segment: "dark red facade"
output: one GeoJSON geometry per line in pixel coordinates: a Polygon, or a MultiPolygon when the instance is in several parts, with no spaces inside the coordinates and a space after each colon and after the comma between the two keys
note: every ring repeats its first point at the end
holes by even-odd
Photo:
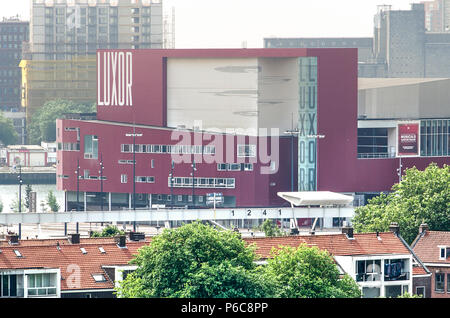
{"type": "MultiPolygon", "coordinates": [[[[327,136],[318,143],[318,190],[341,192],[372,192],[389,191],[394,183],[398,182],[397,169],[399,165],[399,158],[377,159],[357,159],[357,49],[204,49],[200,50],[152,50],[98,51],[100,82],[104,82],[105,71],[103,62],[107,52],[131,52],[133,56],[133,68],[126,71],[126,54],[123,58],[124,68],[120,70],[126,83],[132,82],[132,106],[97,106],[97,121],[69,120],[57,120],[58,143],[79,143],[80,151],[58,151],[58,172],[57,185],[59,190],[76,191],[76,180],[74,173],[79,159],[81,171],[88,169],[92,175],[97,175],[101,154],[104,165],[104,176],[108,177],[103,183],[103,191],[114,193],[132,193],[132,178],[125,184],[121,183],[120,174],[132,175],[132,165],[119,165],[118,159],[132,160],[132,153],[121,153],[120,144],[132,144],[132,138],[124,135],[133,132],[133,123],[137,132],[144,135],[136,138],[136,144],[176,144],[170,138],[173,129],[167,128],[167,59],[171,58],[268,57],[317,57],[318,71],[318,133],[327,136]],[[83,159],[84,135],[94,135],[98,137],[98,159],[83,159]],[[78,128],[81,133],[78,141],[76,132],[66,128],[78,128]]],[[[219,192],[236,198],[236,206],[267,206],[284,204],[277,196],[277,191],[291,191],[291,138],[280,138],[280,157],[276,174],[261,174],[259,168],[267,163],[255,162],[253,171],[229,172],[217,171],[217,163],[198,163],[196,177],[235,178],[235,189],[195,189],[195,195],[204,195],[211,192],[219,192]]],[[[155,176],[155,184],[136,184],[136,193],[148,193],[169,194],[168,177],[171,165],[170,154],[145,154],[137,153],[136,158],[136,176],[155,176]],[[154,159],[154,168],[150,167],[150,161],[154,159]]],[[[414,166],[423,170],[431,161],[440,164],[449,163],[448,157],[438,158],[414,158],[402,158],[403,169],[414,166]]],[[[99,192],[100,180],[79,180],[79,191],[99,192]]],[[[190,164],[184,163],[175,166],[174,176],[189,177],[191,170],[190,164]]],[[[297,183],[297,146],[294,140],[294,191],[297,183]]],[[[191,194],[192,190],[185,188],[174,188],[174,194],[191,194]]],[[[99,101],[105,101],[105,91],[99,87],[99,101]]],[[[113,71],[109,70],[109,75],[114,83],[113,71]]],[[[122,94],[128,89],[125,84],[122,94]]],[[[118,67],[114,72],[120,72],[118,67]]]]}

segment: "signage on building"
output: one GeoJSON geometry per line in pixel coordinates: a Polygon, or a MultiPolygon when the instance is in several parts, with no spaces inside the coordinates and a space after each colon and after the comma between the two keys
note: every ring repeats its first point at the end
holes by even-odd
{"type": "Polygon", "coordinates": [[[398,157],[409,156],[419,156],[420,138],[420,126],[419,122],[410,122],[408,123],[398,123],[397,132],[398,130],[398,138],[397,155],[398,157]]]}
{"type": "Polygon", "coordinates": [[[133,84],[133,52],[110,51],[106,52],[97,52],[97,106],[132,106],[133,104],[132,88],[133,84]]]}

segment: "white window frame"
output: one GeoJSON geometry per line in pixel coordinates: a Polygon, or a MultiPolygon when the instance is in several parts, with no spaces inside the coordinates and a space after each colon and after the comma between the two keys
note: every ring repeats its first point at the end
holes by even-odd
{"type": "Polygon", "coordinates": [[[122,184],[126,184],[127,182],[127,175],[125,174],[121,174],[121,182],[122,184]]]}

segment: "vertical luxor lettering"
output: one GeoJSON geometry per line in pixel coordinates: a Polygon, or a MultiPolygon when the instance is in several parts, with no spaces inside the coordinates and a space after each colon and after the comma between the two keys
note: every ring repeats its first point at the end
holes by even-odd
{"type": "Polygon", "coordinates": [[[99,106],[132,106],[133,104],[132,92],[133,78],[133,57],[132,52],[97,52],[97,72],[98,77],[97,88],[98,89],[97,96],[98,98],[97,102],[99,106]]]}

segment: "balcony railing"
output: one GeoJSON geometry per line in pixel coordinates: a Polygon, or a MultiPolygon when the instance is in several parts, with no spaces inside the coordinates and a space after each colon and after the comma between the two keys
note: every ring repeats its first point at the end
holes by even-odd
{"type": "Polygon", "coordinates": [[[379,281],[381,280],[381,273],[360,273],[356,275],[356,281],[359,282],[379,281]]]}
{"type": "Polygon", "coordinates": [[[408,272],[403,272],[399,275],[394,277],[391,277],[387,275],[384,276],[384,281],[394,281],[409,280],[410,276],[410,273],[408,272]]]}
{"type": "MultiPolygon", "coordinates": [[[[357,274],[356,275],[356,281],[359,282],[365,282],[380,281],[383,274],[379,273],[359,273],[357,274]]],[[[395,277],[391,277],[387,275],[384,275],[384,281],[396,281],[409,280],[410,276],[410,272],[404,272],[399,275],[395,277]]]]}

